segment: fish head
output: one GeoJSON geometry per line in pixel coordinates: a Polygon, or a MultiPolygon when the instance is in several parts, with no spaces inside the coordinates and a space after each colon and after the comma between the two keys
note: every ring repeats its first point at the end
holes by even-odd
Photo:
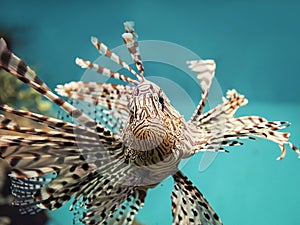
{"type": "Polygon", "coordinates": [[[128,123],[125,127],[126,138],[125,139],[131,143],[135,143],[134,146],[139,149],[150,149],[163,143],[173,141],[174,130],[178,128],[177,123],[181,123],[182,116],[171,105],[169,99],[160,87],[151,81],[144,80],[137,85],[136,85],[128,104],[129,118],[128,123]]]}
{"type": "Polygon", "coordinates": [[[129,122],[132,123],[135,121],[156,120],[162,122],[166,115],[165,111],[170,103],[168,98],[163,91],[159,86],[152,82],[147,80],[144,80],[138,84],[133,91],[128,105],[128,109],[130,113],[130,117],[129,122]]]}

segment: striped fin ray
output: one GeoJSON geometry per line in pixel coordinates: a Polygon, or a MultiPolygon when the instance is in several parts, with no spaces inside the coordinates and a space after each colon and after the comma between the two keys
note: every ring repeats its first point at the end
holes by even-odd
{"type": "MultiPolygon", "coordinates": [[[[70,200],[71,196],[67,193],[59,198],[53,200],[53,197],[51,195],[54,190],[55,189],[47,188],[51,183],[55,181],[58,176],[66,170],[70,170],[73,165],[64,165],[62,169],[55,174],[49,179],[50,174],[45,175],[44,177],[48,177],[48,182],[37,182],[33,184],[32,182],[28,182],[29,179],[21,179],[27,182],[20,182],[20,178],[16,180],[18,181],[17,185],[13,185],[13,192],[15,192],[16,200],[15,205],[21,206],[26,213],[34,212],[35,209],[44,209],[46,208],[51,209],[55,209],[60,207],[68,201],[70,200]],[[40,190],[44,190],[46,187],[46,191],[42,195],[40,190]]],[[[76,162],[80,164],[80,161],[74,161],[74,165],[76,162]]],[[[32,179],[41,179],[41,177],[36,178],[29,178],[32,179]]],[[[76,189],[73,189],[73,192],[76,193],[76,189]]],[[[67,190],[64,187],[63,190],[67,190]]],[[[78,175],[78,170],[77,173],[78,175]]]]}
{"type": "Polygon", "coordinates": [[[286,132],[282,132],[276,131],[286,127],[286,122],[271,122],[267,121],[263,118],[254,116],[249,116],[247,117],[233,118],[226,121],[227,126],[226,126],[225,130],[214,134],[209,142],[207,142],[207,145],[216,144],[223,145],[223,141],[238,139],[255,139],[251,137],[258,137],[266,139],[274,142],[278,144],[281,151],[281,155],[276,159],[280,160],[285,157],[286,153],[285,145],[287,144],[292,148],[290,149],[294,150],[297,154],[300,159],[300,152],[298,148],[292,144],[289,140],[290,133],[286,132]]]}
{"type": "MultiPolygon", "coordinates": [[[[123,111],[121,110],[119,111],[115,110],[115,106],[112,110],[105,107],[100,104],[102,102],[98,102],[98,105],[91,105],[91,103],[88,103],[83,101],[79,101],[77,102],[78,106],[76,107],[79,107],[83,110],[88,114],[93,116],[96,122],[98,122],[104,125],[109,129],[115,134],[120,135],[121,131],[128,119],[127,115],[127,111],[123,109],[123,111]]],[[[104,105],[108,105],[106,101],[103,101],[104,105]]]]}
{"type": "Polygon", "coordinates": [[[211,133],[214,134],[218,132],[219,133],[220,133],[225,130],[236,130],[236,132],[243,134],[244,129],[245,130],[258,129],[265,130],[275,131],[279,130],[284,129],[289,126],[289,123],[280,121],[271,121],[273,122],[268,121],[264,118],[257,116],[246,116],[242,117],[226,119],[223,125],[223,121],[215,123],[215,126],[220,126],[214,128],[214,125],[210,124],[211,125],[205,125],[201,128],[207,133],[211,133]]]}
{"type": "Polygon", "coordinates": [[[247,104],[248,100],[242,95],[236,92],[236,90],[229,90],[228,92],[227,90],[226,98],[223,103],[210,110],[204,114],[200,115],[197,119],[196,121],[190,121],[197,126],[201,126],[205,124],[215,123],[218,121],[222,123],[227,118],[232,118],[238,109],[238,108],[247,104]]]}
{"type": "MultiPolygon", "coordinates": [[[[72,133],[68,133],[59,131],[52,130],[40,129],[29,127],[20,126],[14,122],[6,118],[5,116],[0,114],[0,118],[5,118],[5,119],[2,123],[0,120],[0,130],[6,130],[25,134],[30,135],[37,135],[41,137],[58,138],[66,139],[68,141],[75,143],[75,141],[81,141],[92,142],[96,140],[95,137],[77,134],[73,132],[72,133]],[[7,124],[8,122],[9,120],[9,124],[7,124]]],[[[11,137],[14,138],[14,136],[11,137]]]]}
{"type": "MultiPolygon", "coordinates": [[[[36,129],[30,128],[26,128],[22,127],[19,129],[10,129],[8,130],[19,132],[23,130],[26,134],[28,130],[31,131],[27,133],[29,133],[36,134],[34,135],[29,136],[7,135],[0,135],[0,146],[16,146],[14,145],[26,146],[30,145],[38,147],[39,146],[46,145],[56,148],[54,147],[71,146],[75,146],[80,143],[81,145],[85,144],[91,146],[99,144],[99,143],[95,144],[94,142],[100,140],[87,137],[80,138],[75,135],[68,138],[60,137],[58,137],[65,134],[63,133],[51,132],[50,131],[48,136],[43,130],[42,132],[38,131],[33,131],[36,129]]],[[[4,154],[2,151],[2,155],[4,158],[4,154]]]]}
{"type": "Polygon", "coordinates": [[[98,147],[96,145],[92,146],[91,141],[84,143],[80,142],[79,144],[74,141],[67,141],[63,139],[44,137],[39,137],[31,136],[29,140],[23,136],[1,135],[0,138],[1,143],[0,147],[1,151],[1,157],[5,159],[12,168],[12,175],[16,177],[32,177],[39,176],[51,172],[56,172],[63,167],[63,165],[76,163],[76,160],[80,160],[84,157],[81,155],[82,151],[78,148],[83,145],[87,145],[86,148],[98,147]]]}
{"type": "MultiPolygon", "coordinates": [[[[128,118],[128,114],[126,108],[120,109],[121,107],[117,108],[117,111],[114,106],[112,109],[109,109],[106,107],[108,103],[102,99],[100,100],[103,100],[96,105],[93,105],[93,101],[92,103],[86,101],[78,100],[77,99],[75,103],[72,103],[77,106],[75,107],[83,111],[88,115],[94,118],[95,121],[104,125],[109,129],[115,134],[119,135],[121,131],[121,128],[124,127],[125,122],[127,122],[128,118]]],[[[111,104],[111,100],[108,100],[109,104],[111,104]]],[[[90,99],[90,96],[88,96],[88,99],[90,99]]],[[[82,97],[81,95],[80,98],[82,97]]]]}
{"type": "MultiPolygon", "coordinates": [[[[14,176],[15,167],[11,175],[12,183],[12,192],[15,197],[14,203],[13,204],[20,207],[21,213],[30,214],[35,214],[43,209],[40,205],[47,204],[46,200],[35,198],[37,192],[38,194],[42,188],[48,184],[52,182],[56,179],[57,174],[60,174],[61,170],[68,169],[73,165],[64,164],[63,165],[61,161],[60,166],[55,167],[55,172],[48,171],[48,173],[44,174],[41,173],[39,177],[30,177],[32,178],[14,176]]],[[[51,163],[51,158],[46,161],[49,161],[47,165],[49,169],[52,162],[51,163]]],[[[39,167],[35,171],[43,171],[43,168],[39,167]]],[[[25,168],[24,164],[19,172],[25,168]]],[[[79,161],[73,160],[72,163],[75,163],[79,161]]],[[[34,167],[34,165],[30,165],[30,167],[34,167]]],[[[52,190],[47,190],[50,191],[52,190]]],[[[66,198],[65,199],[66,202],[66,198]]]]}
{"type": "Polygon", "coordinates": [[[11,126],[17,126],[17,124],[11,120],[9,119],[4,115],[0,114],[0,127],[11,126]]]}
{"type": "Polygon", "coordinates": [[[69,165],[64,166],[53,181],[44,186],[33,195],[35,199],[40,202],[38,206],[41,208],[53,210],[59,208],[73,197],[75,197],[82,187],[84,182],[87,184],[92,181],[91,176],[95,170],[95,167],[91,164],[89,164],[83,160],[81,160],[69,165]]]}
{"type": "Polygon", "coordinates": [[[130,195],[122,204],[117,211],[116,211],[102,224],[105,225],[121,225],[119,224],[126,225],[130,225],[134,222],[134,218],[135,216],[138,212],[139,208],[143,207],[146,194],[147,193],[143,190],[137,190],[139,189],[135,190],[134,194],[130,195]]]}
{"type": "Polygon", "coordinates": [[[79,133],[74,133],[74,129],[69,133],[50,130],[50,131],[39,129],[17,126],[19,125],[0,125],[0,128],[26,134],[31,136],[5,135],[0,135],[0,141],[1,157],[6,159],[13,169],[12,170],[12,176],[19,177],[29,177],[40,176],[52,172],[57,172],[61,169],[63,165],[72,164],[76,163],[76,161],[84,160],[80,147],[91,148],[95,148],[99,149],[100,145],[98,136],[88,135],[82,135],[79,133]]]}
{"type": "MultiPolygon", "coordinates": [[[[124,164],[123,160],[116,160],[111,166],[106,166],[100,171],[108,171],[106,172],[100,173],[104,176],[99,178],[101,179],[96,181],[95,180],[96,186],[84,191],[83,195],[88,196],[86,206],[87,212],[84,216],[84,220],[86,224],[106,224],[105,221],[107,222],[111,220],[109,218],[118,217],[118,212],[116,211],[125,200],[132,199],[131,195],[135,195],[133,189],[140,181],[139,175],[135,175],[135,168],[133,168],[129,165],[124,164]]],[[[138,204],[137,206],[130,205],[131,210],[131,214],[128,220],[128,224],[133,219],[133,215],[137,214],[138,206],[139,204],[141,206],[144,195],[141,190],[139,197],[135,197],[135,202],[129,202],[129,204],[138,204]],[[138,202],[137,199],[141,199],[138,202]]]]}
{"type": "Polygon", "coordinates": [[[134,24],[133,22],[125,22],[124,25],[126,31],[127,32],[123,34],[122,37],[126,46],[130,53],[133,60],[134,61],[142,79],[143,79],[144,75],[144,68],[139,50],[138,43],[139,42],[135,41],[134,36],[137,36],[133,28],[134,24]]]}
{"type": "Polygon", "coordinates": [[[119,207],[126,199],[128,195],[132,192],[130,187],[123,186],[117,183],[113,183],[103,177],[98,174],[90,183],[90,185],[83,185],[84,187],[86,186],[87,190],[81,188],[82,191],[77,195],[84,194],[84,199],[78,199],[81,203],[81,208],[84,206],[86,210],[83,214],[81,220],[85,224],[104,224],[104,221],[114,214],[114,213],[119,207]],[[102,186],[107,186],[109,183],[109,189],[102,186]]]}
{"type": "MultiPolygon", "coordinates": [[[[130,192],[131,186],[124,186],[122,179],[130,180],[129,181],[131,185],[135,183],[130,181],[132,174],[131,167],[124,168],[125,164],[120,161],[115,155],[123,149],[118,148],[110,151],[116,151],[115,154],[104,151],[103,155],[99,155],[99,148],[95,148],[94,150],[96,158],[94,161],[93,158],[87,160],[93,164],[88,164],[84,161],[75,163],[67,167],[64,167],[53,181],[42,188],[35,196],[36,200],[41,201],[40,207],[43,208],[54,209],[58,208],[72,197],[74,197],[76,201],[83,201],[83,206],[85,205],[88,211],[84,215],[86,224],[93,224],[93,221],[104,220],[125,200],[128,192],[130,192]]],[[[92,156],[92,152],[87,153],[92,156]]],[[[93,151],[90,149],[86,151],[93,151]]]]}
{"type": "Polygon", "coordinates": [[[8,151],[23,151],[23,152],[6,156],[5,158],[8,162],[12,168],[11,176],[18,178],[30,178],[35,177],[42,176],[49,173],[57,173],[64,167],[68,165],[72,165],[77,162],[82,160],[83,156],[80,156],[80,152],[75,148],[62,149],[62,156],[56,153],[58,149],[56,151],[52,151],[49,146],[38,147],[34,146],[32,147],[28,146],[24,147],[25,146],[19,147],[10,147],[8,151]],[[29,147],[33,151],[28,151],[29,147]]]}
{"type": "Polygon", "coordinates": [[[121,131],[127,121],[128,117],[127,114],[122,114],[121,112],[113,110],[114,111],[103,108],[98,109],[100,110],[96,110],[95,118],[96,118],[97,122],[99,117],[100,122],[106,126],[111,130],[118,135],[122,134],[121,133],[121,131]]]}
{"type": "MultiPolygon", "coordinates": [[[[88,149],[82,150],[84,157],[80,159],[82,161],[75,163],[71,164],[69,168],[64,168],[59,174],[56,179],[52,182],[46,187],[42,189],[40,194],[40,198],[46,199],[50,197],[50,195],[52,199],[58,199],[66,194],[76,192],[80,196],[83,192],[87,196],[90,191],[96,187],[92,185],[93,180],[96,179],[98,180],[96,181],[103,184],[105,178],[101,174],[105,174],[114,171],[110,170],[110,161],[112,161],[114,166],[118,160],[115,159],[108,153],[95,146],[96,147],[88,147],[88,149]],[[52,189],[51,193],[49,193],[48,189],[52,189]],[[101,168],[104,167],[105,169],[101,168]]],[[[82,145],[81,148],[85,148],[82,145]]],[[[102,186],[102,187],[104,191],[104,187],[102,186]]]]}
{"type": "Polygon", "coordinates": [[[112,96],[118,96],[118,98],[127,99],[130,97],[134,89],[134,87],[126,85],[112,84],[103,83],[95,82],[81,82],[83,81],[75,82],[74,81],[63,85],[58,85],[56,89],[57,93],[63,96],[70,97],[71,97],[73,91],[74,92],[79,92],[85,94],[102,96],[103,97],[114,95],[112,96]]]}
{"type": "Polygon", "coordinates": [[[129,113],[127,108],[128,100],[133,90],[133,87],[129,86],[113,84],[105,84],[93,82],[72,82],[64,85],[60,85],[55,89],[60,95],[90,103],[95,105],[94,110],[92,112],[88,103],[86,108],[84,106],[87,104],[82,104],[85,110],[84,110],[88,115],[88,109],[93,116],[94,114],[96,121],[98,118],[101,123],[110,128],[114,133],[119,134],[121,129],[127,120],[129,113]]]}
{"type": "Polygon", "coordinates": [[[26,118],[32,121],[36,122],[40,124],[47,125],[49,128],[62,131],[69,132],[73,132],[76,126],[76,125],[54,118],[43,115],[36,113],[31,112],[23,110],[17,110],[6,105],[0,105],[0,110],[9,113],[22,117],[26,118]]]}
{"type": "MultiPolygon", "coordinates": [[[[108,187],[109,180],[105,179],[100,173],[99,168],[94,164],[87,163],[86,158],[82,157],[77,158],[79,159],[74,158],[70,163],[64,163],[62,168],[57,172],[57,175],[53,181],[44,186],[33,195],[35,199],[39,204],[37,205],[41,208],[45,208],[53,210],[59,208],[73,197],[76,199],[83,197],[87,199],[93,200],[95,198],[89,198],[90,194],[96,191],[98,196],[101,190],[110,190],[108,187]]],[[[100,157],[99,154],[99,147],[94,147],[94,150],[97,155],[99,161],[105,164],[109,155],[104,152],[108,157],[104,156],[100,157]],[[101,160],[104,158],[106,160],[101,160]]],[[[112,191],[108,192],[106,191],[105,194],[106,197],[111,195],[112,191]]]]}
{"type": "Polygon", "coordinates": [[[32,75],[21,70],[14,66],[10,66],[10,63],[13,62],[22,65],[22,68],[30,68],[25,65],[24,61],[20,59],[11,52],[7,47],[5,42],[2,38],[0,41],[0,66],[11,73],[14,76],[23,82],[27,84],[57,105],[65,111],[76,120],[80,123],[89,128],[97,126],[98,130],[102,130],[103,131],[97,134],[105,136],[109,138],[115,138],[111,132],[101,124],[95,124],[95,121],[80,111],[70,104],[59,97],[50,90],[46,85],[41,84],[40,80],[36,75],[28,76],[32,75]],[[104,135],[104,131],[106,134],[108,135],[104,135]]]}
{"type": "Polygon", "coordinates": [[[80,100],[104,107],[112,111],[112,113],[118,113],[122,112],[126,118],[128,115],[128,110],[127,108],[128,100],[132,91],[132,88],[127,91],[127,87],[122,85],[116,85],[104,84],[102,85],[110,88],[99,88],[102,92],[93,91],[91,94],[86,88],[82,91],[77,88],[71,89],[66,89],[61,86],[56,89],[62,95],[71,98],[80,100]]]}
{"type": "Polygon", "coordinates": [[[50,174],[41,177],[17,179],[13,177],[11,177],[12,193],[15,198],[13,204],[13,205],[21,207],[20,208],[21,215],[22,214],[35,214],[40,211],[43,210],[36,205],[40,203],[40,202],[35,200],[33,197],[34,193],[38,190],[44,185],[50,182],[54,179],[56,175],[54,174],[50,174]]]}
{"type": "Polygon", "coordinates": [[[134,29],[135,23],[134,21],[127,21],[123,23],[125,30],[127,33],[131,33],[135,38],[138,38],[138,35],[134,29]]]}
{"type": "Polygon", "coordinates": [[[93,132],[84,127],[74,125],[74,124],[66,122],[61,120],[46,116],[36,113],[28,112],[30,111],[18,110],[14,109],[6,105],[0,105],[0,110],[9,113],[22,117],[26,118],[33,121],[43,125],[47,125],[50,128],[57,131],[60,131],[68,133],[68,135],[76,134],[76,138],[78,137],[80,138],[81,136],[98,138],[97,134],[95,137],[95,132],[93,132]]]}
{"type": "Polygon", "coordinates": [[[200,81],[201,88],[202,90],[202,94],[201,99],[195,111],[190,120],[191,121],[197,121],[199,118],[201,114],[202,116],[205,107],[208,95],[215,73],[216,67],[215,61],[213,60],[193,60],[195,61],[190,61],[186,62],[188,63],[190,69],[198,74],[197,77],[200,81]]]}
{"type": "Polygon", "coordinates": [[[86,205],[87,209],[87,211],[83,216],[83,220],[82,218],[83,223],[88,225],[99,224],[107,224],[106,220],[110,219],[110,217],[114,217],[114,214],[117,210],[128,197],[131,193],[130,189],[123,188],[121,193],[120,193],[116,195],[111,195],[107,197],[100,197],[95,194],[92,198],[96,198],[90,202],[86,205]]]}
{"type": "Polygon", "coordinates": [[[92,70],[98,73],[111,78],[116,79],[122,80],[122,81],[134,84],[138,84],[138,81],[132,79],[124,75],[117,72],[115,72],[107,68],[101,67],[100,65],[93,63],[90,61],[79,58],[76,58],[76,64],[83,68],[92,70]]]}
{"type": "Polygon", "coordinates": [[[91,37],[91,41],[92,43],[99,52],[100,54],[104,55],[121,66],[129,71],[141,81],[142,79],[132,68],[117,55],[108,48],[105,44],[101,42],[95,37],[91,37]]]}
{"type": "Polygon", "coordinates": [[[202,194],[192,183],[187,177],[182,174],[183,173],[179,171],[173,175],[174,181],[174,188],[171,197],[172,201],[172,205],[173,225],[199,224],[200,225],[221,225],[222,223],[220,219],[202,194]]]}
{"type": "Polygon", "coordinates": [[[221,147],[224,145],[239,145],[239,142],[233,141],[237,139],[255,139],[254,137],[264,138],[272,141],[278,144],[281,150],[281,156],[276,159],[280,160],[283,159],[286,153],[285,144],[288,144],[298,155],[300,158],[300,153],[297,147],[289,142],[289,133],[283,132],[279,132],[277,131],[287,127],[290,123],[278,121],[271,122],[261,117],[253,116],[234,118],[234,114],[240,106],[247,104],[247,100],[244,96],[239,94],[234,90],[229,90],[223,103],[199,117],[198,121],[191,122],[199,128],[202,133],[206,134],[210,137],[204,146],[200,147],[195,151],[216,151],[225,150],[221,147]]]}
{"type": "Polygon", "coordinates": [[[100,157],[100,153],[106,157],[113,154],[108,152],[115,147],[112,143],[108,148],[103,148],[103,145],[99,139],[89,139],[87,140],[83,138],[72,137],[72,139],[67,139],[56,137],[51,137],[36,135],[27,136],[7,135],[1,135],[0,137],[1,157],[5,158],[10,163],[12,167],[19,167],[24,169],[22,170],[28,170],[29,175],[32,168],[44,167],[48,165],[57,167],[63,164],[74,164],[76,159],[81,160],[85,160],[84,156],[90,160],[104,160],[100,157]]]}
{"type": "Polygon", "coordinates": [[[39,79],[39,78],[33,70],[24,63],[24,61],[19,58],[9,51],[6,44],[5,40],[2,38],[0,40],[0,54],[1,52],[0,66],[10,73],[17,77],[21,76],[45,88],[47,88],[46,84],[39,79]]]}
{"type": "MultiPolygon", "coordinates": [[[[74,168],[71,173],[67,170],[59,175],[60,177],[56,178],[52,183],[44,187],[41,191],[35,195],[35,199],[44,199],[39,206],[42,208],[47,208],[52,210],[58,208],[72,197],[76,198],[71,209],[75,210],[79,207],[76,205],[80,204],[80,208],[85,207],[87,211],[77,218],[76,225],[80,221],[86,224],[105,224],[105,220],[112,217],[114,213],[131,192],[131,187],[123,186],[118,183],[114,180],[107,179],[97,172],[98,171],[82,174],[83,173],[78,174],[78,166],[75,170],[74,168]]],[[[136,212],[135,208],[132,208],[134,213],[136,212]]],[[[80,215],[80,212],[75,213],[80,215]]],[[[132,218],[131,214],[130,218],[132,218]]]]}
{"type": "MultiPolygon", "coordinates": [[[[86,179],[81,181],[77,188],[77,192],[75,198],[75,200],[71,206],[69,210],[76,210],[76,205],[80,204],[81,208],[85,206],[90,209],[98,211],[106,210],[102,207],[99,207],[106,204],[105,200],[106,201],[110,201],[114,202],[114,199],[119,197],[125,195],[126,197],[129,188],[125,188],[115,183],[113,184],[107,179],[98,172],[94,172],[89,174],[87,178],[90,182],[86,182],[86,179]],[[96,201],[99,201],[96,205],[96,201]],[[94,206],[95,203],[95,208],[94,206]]],[[[63,191],[60,193],[58,192],[54,194],[58,197],[58,194],[64,195],[63,191]]],[[[106,217],[111,212],[107,212],[105,216],[102,214],[103,217],[106,217]]],[[[92,214],[89,211],[88,214],[92,214]]]]}
{"type": "Polygon", "coordinates": [[[116,111],[120,110],[119,111],[121,112],[114,112],[120,114],[122,114],[121,113],[125,115],[125,117],[128,116],[128,111],[127,107],[128,101],[122,99],[114,98],[113,96],[109,98],[103,98],[98,96],[85,94],[73,92],[71,98],[76,99],[90,103],[92,103],[92,104],[104,107],[109,110],[116,111]]]}
{"type": "Polygon", "coordinates": [[[89,115],[93,116],[96,121],[104,125],[109,129],[115,134],[120,134],[120,130],[128,120],[128,115],[129,113],[127,109],[126,104],[122,101],[114,99],[104,99],[100,97],[96,96],[92,96],[79,93],[74,93],[73,99],[77,99],[76,107],[81,109],[89,115]]]}

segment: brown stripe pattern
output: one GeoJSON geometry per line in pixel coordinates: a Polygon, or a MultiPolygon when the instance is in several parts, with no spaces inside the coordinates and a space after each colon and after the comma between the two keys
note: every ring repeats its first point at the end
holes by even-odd
{"type": "Polygon", "coordinates": [[[113,61],[120,65],[124,68],[131,72],[133,75],[137,77],[140,82],[142,79],[132,68],[117,55],[113,52],[103,43],[99,41],[96,37],[92,37],[91,40],[92,43],[99,52],[100,54],[104,55],[109,58],[113,61]]]}
{"type": "Polygon", "coordinates": [[[141,56],[139,51],[138,42],[136,42],[132,34],[130,33],[124,33],[122,36],[123,39],[126,46],[130,53],[133,60],[134,61],[139,72],[141,77],[143,78],[144,76],[144,67],[142,61],[141,56]]]}
{"type": "Polygon", "coordinates": [[[228,91],[223,103],[204,113],[209,91],[214,77],[216,67],[214,60],[197,60],[188,62],[190,69],[198,74],[202,91],[201,100],[192,117],[188,122],[172,105],[169,99],[160,87],[154,83],[146,80],[133,22],[124,22],[125,32],[122,37],[140,74],[136,72],[105,45],[95,38],[91,41],[98,51],[132,73],[137,80],[88,61],[77,58],[76,63],[84,68],[93,70],[106,76],[126,82],[126,85],[98,83],[94,82],[73,82],[57,86],[56,91],[65,98],[72,98],[75,103],[71,104],[52,92],[25,63],[11,52],[2,38],[0,42],[0,66],[18,79],[29,85],[65,111],[78,122],[69,122],[22,110],[17,110],[5,105],[0,105],[0,110],[6,113],[0,116],[0,130],[14,132],[10,134],[0,134],[0,155],[11,165],[12,191],[15,197],[15,205],[21,207],[21,212],[33,214],[42,209],[57,209],[73,198],[71,209],[77,212],[73,224],[111,224],[113,220],[120,224],[131,225],[137,212],[143,205],[147,190],[156,186],[167,177],[172,176],[174,180],[174,188],[172,192],[172,204],[173,224],[222,225],[221,220],[198,189],[177,169],[181,159],[190,157],[195,153],[208,151],[213,152],[227,152],[226,147],[242,145],[242,139],[265,138],[278,144],[282,153],[277,159],[283,159],[286,154],[285,146],[289,145],[300,157],[300,150],[289,141],[290,133],[279,131],[291,125],[287,122],[269,121],[259,116],[234,117],[239,107],[247,104],[247,99],[235,90],[228,91]],[[23,126],[6,117],[8,113],[26,118],[35,123],[42,124],[44,129],[23,126]],[[80,103],[86,107],[82,109],[80,103]]]}
{"type": "Polygon", "coordinates": [[[176,225],[196,224],[205,225],[221,225],[222,223],[219,217],[211,207],[208,202],[203,195],[192,183],[189,179],[180,172],[176,172],[173,176],[175,182],[171,197],[172,201],[172,206],[173,224],[176,225]]]}
{"type": "Polygon", "coordinates": [[[87,60],[79,59],[81,58],[76,58],[76,64],[84,68],[93,70],[100,74],[116,79],[118,79],[129,83],[138,84],[138,81],[132,79],[124,75],[106,68],[100,66],[87,60]]]}
{"type": "Polygon", "coordinates": [[[212,60],[196,60],[192,61],[188,61],[189,68],[193,71],[197,73],[197,77],[200,81],[200,83],[202,90],[202,94],[201,99],[193,115],[192,116],[190,121],[195,121],[199,120],[199,118],[203,113],[206,103],[209,91],[214,77],[216,66],[215,62],[212,60]]]}

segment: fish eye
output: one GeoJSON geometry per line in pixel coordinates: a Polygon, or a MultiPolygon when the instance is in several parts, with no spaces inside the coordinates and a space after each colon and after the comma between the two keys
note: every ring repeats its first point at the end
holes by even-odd
{"type": "Polygon", "coordinates": [[[159,96],[159,103],[160,103],[162,107],[162,111],[164,111],[164,98],[161,96],[159,96]]]}
{"type": "Polygon", "coordinates": [[[164,98],[161,96],[159,96],[159,100],[158,98],[160,104],[162,104],[163,106],[164,102],[164,98]]]}

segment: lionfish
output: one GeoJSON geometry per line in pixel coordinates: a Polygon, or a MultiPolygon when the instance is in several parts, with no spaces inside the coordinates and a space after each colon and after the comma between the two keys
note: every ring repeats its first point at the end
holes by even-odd
{"type": "Polygon", "coordinates": [[[227,152],[223,147],[241,145],[241,139],[265,138],[278,144],[282,153],[277,159],[284,159],[286,152],[285,145],[289,145],[300,157],[300,151],[289,140],[289,133],[278,131],[290,125],[286,122],[272,122],[258,116],[233,117],[239,107],[247,104],[247,99],[235,90],[229,90],[222,103],[204,113],[204,109],[216,67],[214,60],[196,60],[187,62],[190,69],[197,73],[202,90],[201,99],[192,117],[187,121],[172,105],[169,99],[160,87],[146,79],[133,22],[124,22],[125,32],[122,37],[138,70],[136,71],[96,38],[92,37],[92,43],[100,53],[129,71],[134,77],[134,79],[89,61],[77,58],[76,62],[79,66],[127,83],[127,85],[95,82],[71,82],[64,85],[58,85],[56,90],[61,96],[85,102],[91,106],[101,106],[97,115],[102,121],[97,121],[87,113],[52,92],[48,87],[25,62],[11,52],[2,38],[0,42],[0,66],[14,76],[30,86],[64,110],[74,121],[67,121],[27,111],[14,109],[6,105],[1,105],[0,109],[6,113],[0,116],[0,129],[17,132],[8,135],[0,134],[0,154],[11,166],[12,193],[15,197],[14,205],[20,206],[21,212],[33,214],[43,209],[55,210],[73,198],[70,209],[76,211],[74,223],[93,224],[132,224],[135,216],[143,205],[148,189],[155,187],[171,175],[174,180],[174,188],[171,195],[173,224],[180,225],[192,224],[209,225],[222,225],[221,220],[200,191],[192,183],[178,168],[180,161],[199,152],[227,152]],[[47,126],[48,130],[21,126],[7,117],[7,112],[47,126]]]}

